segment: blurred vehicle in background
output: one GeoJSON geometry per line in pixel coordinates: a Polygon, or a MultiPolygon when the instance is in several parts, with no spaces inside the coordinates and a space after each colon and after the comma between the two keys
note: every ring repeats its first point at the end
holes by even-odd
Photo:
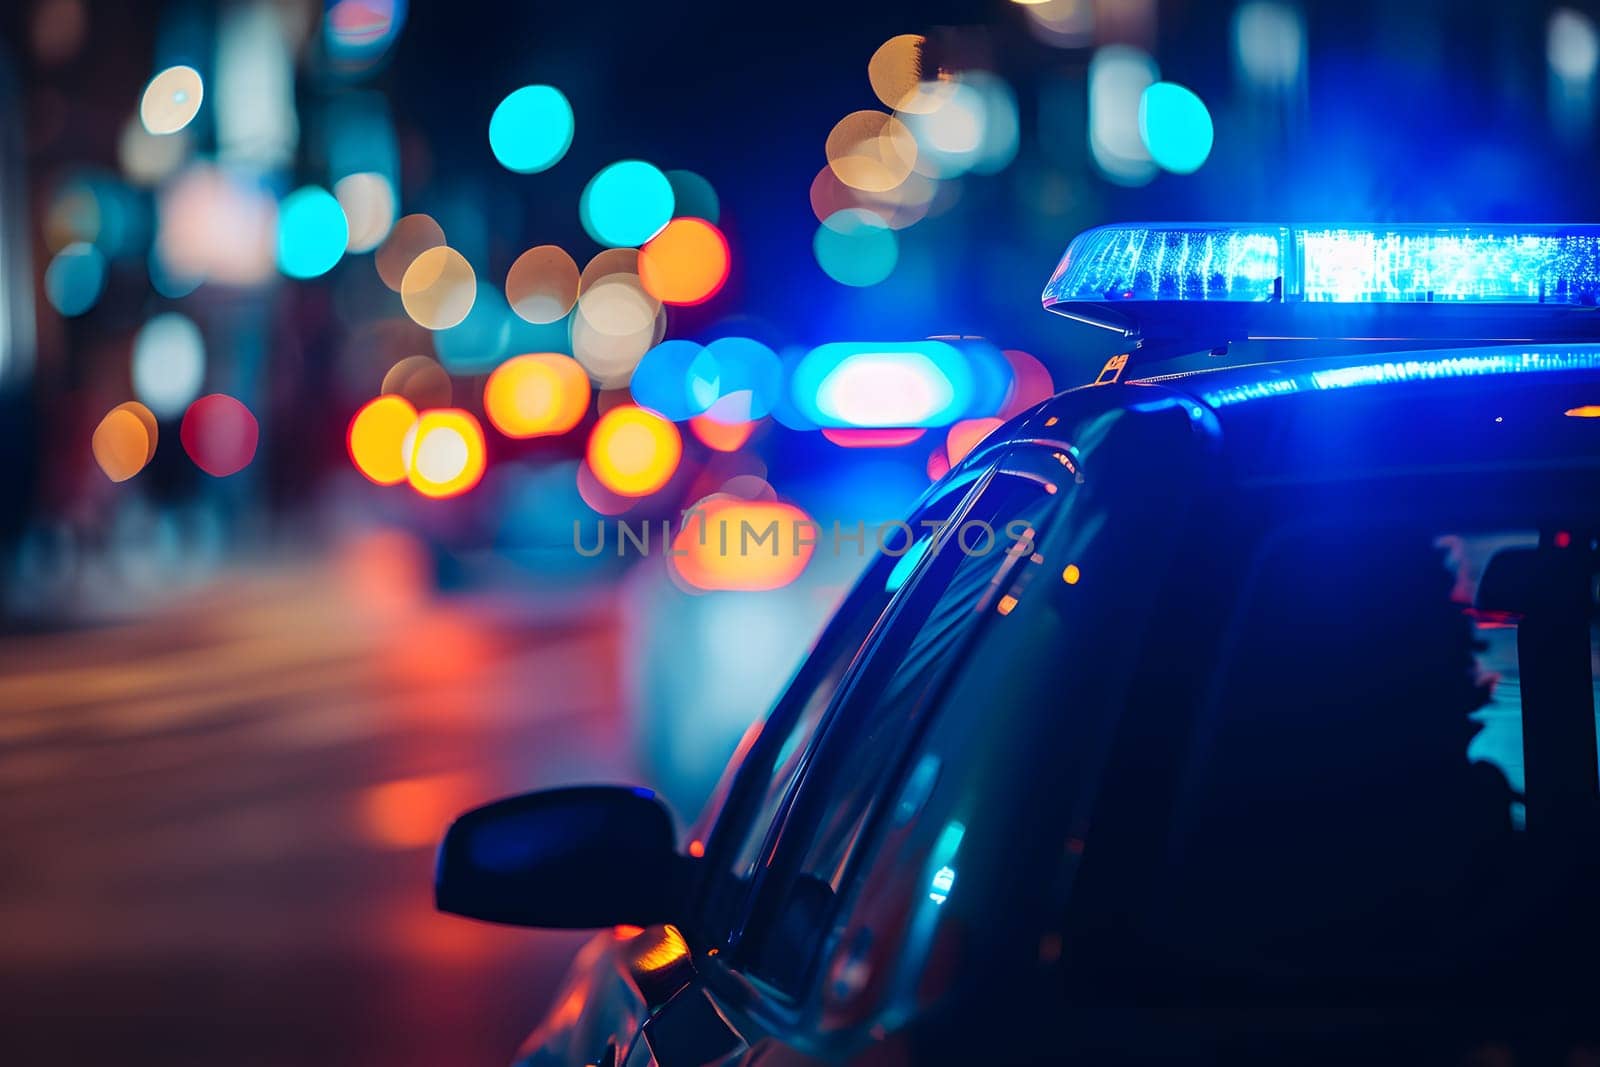
{"type": "Polygon", "coordinates": [[[665,806],[647,790],[586,786],[512,797],[462,815],[441,844],[435,898],[443,911],[516,926],[599,927],[519,1061],[530,1065],[1090,1062],[1369,1063],[1472,1062],[1491,1054],[1575,1063],[1600,1051],[1594,954],[1600,947],[1600,765],[1593,670],[1600,568],[1600,344],[1590,343],[1600,246],[1597,228],[1103,227],[1076,240],[1045,293],[1047,307],[1127,339],[1097,384],[1067,391],[1010,421],[937,482],[909,518],[909,538],[871,563],[758,733],[751,735],[705,815],[679,839],[665,806]],[[1439,344],[1506,331],[1555,343],[1439,344]]]}

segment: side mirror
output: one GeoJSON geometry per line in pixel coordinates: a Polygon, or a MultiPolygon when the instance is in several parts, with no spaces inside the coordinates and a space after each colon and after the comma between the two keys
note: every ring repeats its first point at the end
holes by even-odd
{"type": "Polygon", "coordinates": [[[649,790],[612,786],[586,786],[535,792],[496,801],[463,814],[448,829],[439,850],[435,880],[435,900],[438,910],[471,918],[519,926],[551,928],[591,928],[625,924],[646,926],[679,918],[690,861],[677,856],[670,814],[649,790]]]}

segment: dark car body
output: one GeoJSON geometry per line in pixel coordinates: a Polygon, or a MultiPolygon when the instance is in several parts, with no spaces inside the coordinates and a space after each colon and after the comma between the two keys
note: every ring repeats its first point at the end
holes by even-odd
{"type": "MultiPolygon", "coordinates": [[[[872,563],[754,740],[737,757],[707,816],[683,838],[686,891],[666,923],[605,931],[588,944],[519,1062],[530,1064],[990,1064],[1046,1062],[1591,1062],[1600,1052],[1595,863],[1600,825],[1592,671],[1596,537],[1600,535],[1600,417],[1600,346],[1505,346],[1289,360],[1142,377],[1134,370],[1061,394],[1003,427],[930,491],[911,519],[918,546],[872,563]],[[997,535],[993,551],[975,551],[984,527],[997,535]]],[[[611,856],[605,879],[639,878],[627,855],[611,856]]]]}

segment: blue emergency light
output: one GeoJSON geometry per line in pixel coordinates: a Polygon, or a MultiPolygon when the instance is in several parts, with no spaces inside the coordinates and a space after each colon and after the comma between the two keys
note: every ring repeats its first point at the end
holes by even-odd
{"type": "Polygon", "coordinates": [[[1499,340],[1576,339],[1600,330],[1600,226],[1508,225],[1423,226],[1160,224],[1098,226],[1074,239],[1043,292],[1043,303],[1052,311],[1170,351],[1238,341],[1290,339],[1437,340],[1442,338],[1499,340]]]}

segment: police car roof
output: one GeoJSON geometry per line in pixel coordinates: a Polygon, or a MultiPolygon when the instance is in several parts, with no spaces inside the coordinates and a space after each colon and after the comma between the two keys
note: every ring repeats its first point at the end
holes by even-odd
{"type": "Polygon", "coordinates": [[[1142,408],[1161,395],[1180,398],[1219,429],[1222,459],[1242,480],[1255,483],[1354,480],[1389,474],[1453,470],[1560,471],[1562,484],[1586,478],[1596,507],[1600,501],[1600,345],[1521,345],[1403,351],[1234,365],[1141,377],[1133,375],[1112,386],[1085,386],[1062,393],[1039,409],[1039,418],[1082,416],[1085,408],[1142,408]]]}

